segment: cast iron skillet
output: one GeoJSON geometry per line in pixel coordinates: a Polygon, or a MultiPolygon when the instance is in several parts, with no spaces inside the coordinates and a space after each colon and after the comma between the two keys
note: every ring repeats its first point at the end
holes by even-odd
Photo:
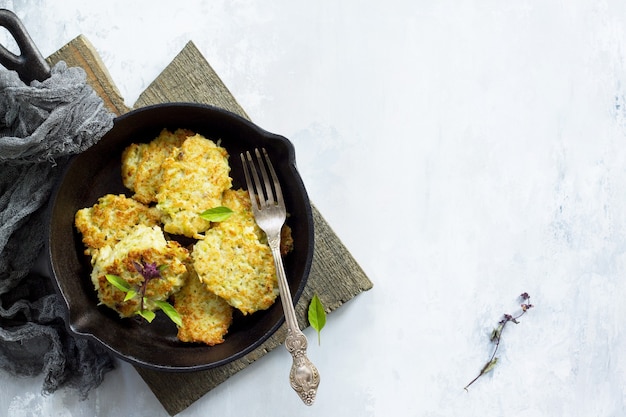
{"type": "MultiPolygon", "coordinates": [[[[48,244],[51,271],[58,291],[67,306],[67,326],[73,334],[95,340],[123,359],[137,365],[164,371],[195,371],[219,366],[241,357],[258,347],[278,329],[284,320],[280,297],[269,309],[246,316],[236,313],[224,343],[211,347],[202,344],[184,343],[176,339],[176,326],[160,312],[151,324],[132,319],[120,319],[116,312],[99,304],[90,278],[91,266],[79,234],[74,226],[74,216],[77,210],[94,205],[98,198],[108,193],[132,195],[123,185],[121,178],[121,156],[123,149],[131,143],[149,142],[163,129],[187,128],[215,140],[229,151],[233,188],[244,188],[245,181],[238,153],[258,147],[266,148],[275,168],[283,189],[288,216],[287,224],[292,228],[295,249],[283,259],[294,303],[299,299],[306,283],[312,262],[314,242],[312,212],[305,188],[296,168],[294,147],[288,139],[266,131],[243,118],[219,108],[193,103],[168,103],[137,109],[116,119],[113,128],[94,146],[70,161],[52,197],[48,244]]],[[[0,64],[17,71],[24,82],[49,78],[49,68],[15,15],[5,10],[0,10],[0,26],[6,26],[18,42],[22,55],[18,57],[0,46],[0,64]]]]}
{"type": "Polygon", "coordinates": [[[230,155],[231,173],[234,188],[244,188],[245,181],[238,156],[240,152],[258,147],[265,147],[274,163],[283,188],[294,240],[294,251],[285,257],[285,268],[294,300],[300,297],[309,273],[313,251],[313,226],[311,209],[304,186],[296,169],[293,145],[286,138],[266,132],[244,119],[226,111],[210,106],[188,103],[169,103],[138,109],[116,119],[113,128],[95,145],[71,161],[53,198],[49,242],[50,258],[54,277],[69,310],[69,327],[74,333],[95,339],[123,358],[137,364],[164,370],[199,370],[224,364],[253,350],[269,337],[284,321],[280,300],[268,309],[248,316],[236,315],[223,344],[211,347],[179,342],[176,338],[176,328],[166,317],[159,315],[150,325],[131,319],[120,319],[112,309],[97,305],[98,301],[90,279],[91,266],[88,258],[83,255],[84,247],[79,234],[73,224],[76,210],[94,205],[98,198],[108,193],[124,193],[130,195],[121,182],[121,152],[131,143],[148,142],[157,136],[162,128],[187,128],[215,140],[219,139],[230,155]]]}
{"type": "Polygon", "coordinates": [[[22,80],[27,84],[34,80],[42,81],[50,76],[50,68],[47,62],[42,56],[20,20],[13,12],[5,9],[0,9],[0,26],[5,27],[14,38],[20,50],[20,55],[16,55],[11,52],[2,45],[0,45],[0,64],[10,70],[16,71],[22,80]]]}

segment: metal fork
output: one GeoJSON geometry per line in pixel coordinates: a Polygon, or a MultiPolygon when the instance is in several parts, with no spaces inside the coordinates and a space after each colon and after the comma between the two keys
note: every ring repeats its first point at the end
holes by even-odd
{"type": "Polygon", "coordinates": [[[274,260],[280,293],[287,326],[287,333],[285,344],[293,359],[289,379],[291,385],[306,405],[313,405],[320,379],[319,372],[306,355],[307,339],[300,329],[296,317],[295,312],[280,253],[280,241],[281,229],[286,219],[286,210],[280,185],[277,177],[266,150],[262,148],[264,162],[258,149],[253,150],[256,156],[256,165],[249,151],[240,154],[252,207],[256,222],[261,229],[265,232],[274,260]],[[262,182],[257,171],[257,167],[261,174],[262,182]]]}

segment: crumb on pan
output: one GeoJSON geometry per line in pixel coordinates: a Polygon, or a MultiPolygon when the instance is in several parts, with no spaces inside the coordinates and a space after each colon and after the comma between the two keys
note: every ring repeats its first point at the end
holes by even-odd
{"type": "Polygon", "coordinates": [[[284,224],[281,230],[280,251],[281,256],[285,256],[293,250],[294,244],[291,228],[286,224],[284,224]]]}

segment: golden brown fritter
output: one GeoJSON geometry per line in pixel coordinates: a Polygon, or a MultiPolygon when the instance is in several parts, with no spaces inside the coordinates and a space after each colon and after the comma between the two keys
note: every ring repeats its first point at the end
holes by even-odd
{"type": "Polygon", "coordinates": [[[163,162],[161,166],[161,183],[156,197],[157,201],[157,208],[163,212],[164,230],[169,233],[196,238],[202,238],[200,234],[210,228],[210,222],[198,216],[206,210],[220,206],[223,192],[231,187],[230,168],[228,164],[228,154],[226,150],[200,135],[196,135],[187,138],[180,147],[173,149],[170,154],[163,162]]]}
{"type": "Polygon", "coordinates": [[[153,264],[160,268],[161,278],[155,278],[149,281],[146,287],[145,295],[148,300],[144,305],[144,310],[152,310],[156,308],[153,301],[158,300],[165,301],[182,287],[188,273],[186,265],[189,255],[187,250],[174,241],[166,241],[162,231],[158,226],[148,227],[140,224],[132,229],[128,235],[122,239],[115,245],[102,247],[94,258],[91,278],[101,303],[117,311],[121,317],[128,317],[133,315],[139,310],[141,299],[139,295],[125,302],[126,293],[113,286],[106,278],[106,274],[116,275],[124,280],[133,288],[138,291],[144,282],[144,278],[137,269],[136,264],[142,265],[153,264]]]}
{"type": "Polygon", "coordinates": [[[83,242],[86,246],[86,254],[92,254],[99,249],[108,245],[114,245],[126,236],[133,227],[140,224],[147,226],[157,225],[160,221],[160,212],[124,195],[107,194],[99,199],[94,206],[79,210],[75,216],[75,225],[82,235],[83,242]]]}
{"type": "Polygon", "coordinates": [[[174,295],[174,306],[181,317],[183,325],[178,330],[178,339],[184,342],[200,342],[211,346],[222,343],[232,321],[233,308],[221,298],[209,291],[199,279],[196,273],[192,270],[189,275],[186,282],[179,292],[174,295]]]}
{"type": "Polygon", "coordinates": [[[178,129],[172,133],[165,128],[155,139],[148,143],[131,144],[124,151],[122,155],[122,179],[125,186],[136,193],[133,198],[145,204],[156,202],[156,196],[159,186],[162,181],[161,174],[162,174],[161,165],[166,158],[170,155],[172,150],[182,145],[186,138],[195,134],[193,132],[185,129],[178,129]]]}
{"type": "Polygon", "coordinates": [[[269,247],[265,241],[265,235],[255,222],[247,192],[240,190],[229,190],[224,193],[222,205],[230,208],[235,212],[227,220],[217,223],[206,232],[205,237],[194,245],[192,252],[193,266],[201,280],[209,289],[245,314],[269,308],[279,294],[273,258],[269,247]]]}

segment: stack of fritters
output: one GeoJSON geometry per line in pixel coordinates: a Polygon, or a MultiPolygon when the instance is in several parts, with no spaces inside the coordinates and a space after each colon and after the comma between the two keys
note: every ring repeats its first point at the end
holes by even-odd
{"type": "MultiPolygon", "coordinates": [[[[166,300],[171,298],[183,322],[178,331],[180,341],[201,342],[210,345],[221,343],[231,323],[234,307],[246,315],[270,307],[278,295],[277,281],[272,255],[263,233],[255,223],[247,192],[231,189],[230,169],[226,150],[212,141],[185,129],[172,132],[164,130],[151,143],[131,144],[122,154],[122,177],[124,185],[134,192],[133,197],[105,195],[92,207],[76,212],[76,226],[82,235],[87,254],[92,256],[92,279],[101,303],[113,308],[124,318],[135,314],[139,308],[139,298],[124,301],[125,294],[106,281],[106,274],[119,276],[132,286],[141,287],[144,278],[137,270],[136,264],[153,263],[162,267],[161,278],[150,280],[146,292],[147,300],[166,300]],[[214,224],[199,216],[204,211],[219,206],[229,207],[234,213],[227,219],[214,224]],[[187,249],[169,238],[171,234],[199,239],[187,249]]],[[[154,303],[147,301],[143,308],[155,309],[154,303]]],[[[291,243],[291,237],[287,228],[285,241],[291,243]]]]}
{"type": "Polygon", "coordinates": [[[172,133],[164,129],[157,138],[146,144],[132,144],[124,150],[122,157],[122,177],[124,185],[135,192],[133,198],[143,203],[148,204],[156,202],[156,206],[162,214],[163,229],[168,233],[195,238],[201,238],[200,234],[210,228],[210,223],[199,216],[203,211],[220,205],[222,193],[231,186],[230,170],[227,151],[210,140],[185,129],[179,129],[172,133]]]}
{"type": "MultiPolygon", "coordinates": [[[[135,266],[134,261],[140,265],[154,262],[158,265],[167,265],[162,274],[162,279],[150,281],[145,293],[153,300],[165,300],[181,287],[187,273],[185,265],[189,257],[189,251],[175,242],[166,241],[162,231],[159,226],[160,214],[157,210],[125,196],[109,194],[101,197],[94,206],[79,210],[75,216],[75,225],[82,235],[86,248],[85,253],[91,256],[92,271],[91,278],[101,303],[116,310],[123,317],[131,316],[138,310],[140,300],[134,299],[124,302],[125,294],[112,286],[106,279],[106,274],[116,275],[124,279],[131,285],[141,286],[143,278],[135,266]]],[[[154,304],[148,304],[145,309],[155,309],[154,304]]]]}

